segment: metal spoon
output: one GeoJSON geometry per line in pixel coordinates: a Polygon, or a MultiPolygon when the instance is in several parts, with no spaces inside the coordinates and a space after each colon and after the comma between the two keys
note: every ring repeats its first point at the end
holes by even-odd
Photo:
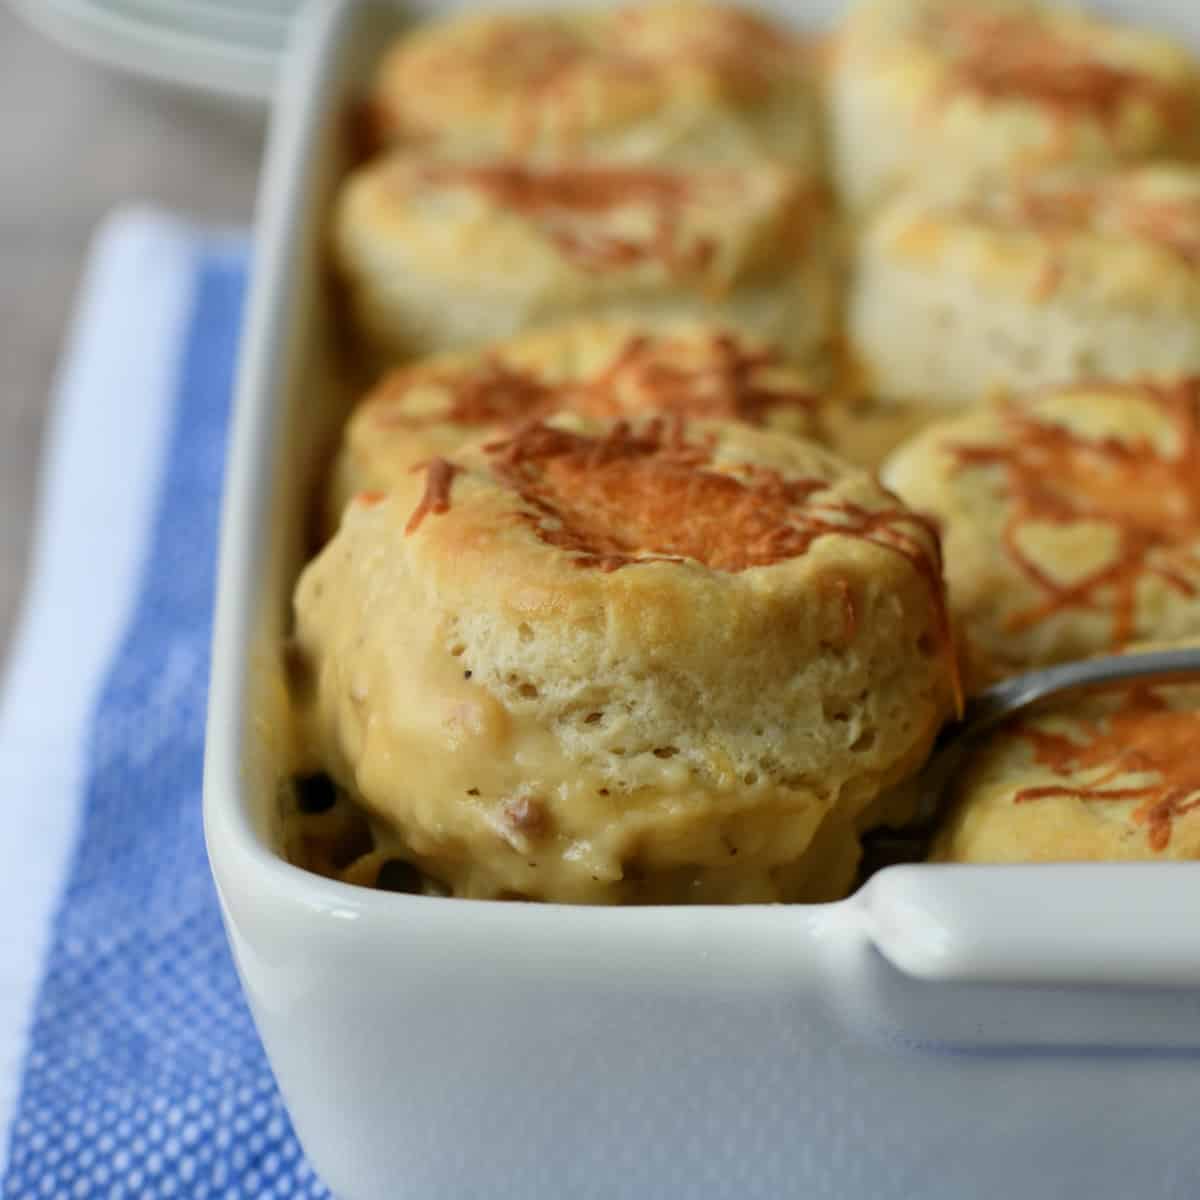
{"type": "Polygon", "coordinates": [[[1136,684],[1154,685],[1200,682],[1200,646],[1177,649],[1156,650],[1094,658],[1025,673],[997,683],[968,700],[961,718],[943,729],[925,766],[914,776],[897,787],[897,799],[908,799],[907,810],[916,812],[914,822],[901,830],[882,829],[864,836],[863,876],[894,862],[924,859],[930,834],[944,802],[946,792],[980,737],[1021,713],[1078,696],[1136,684]]]}

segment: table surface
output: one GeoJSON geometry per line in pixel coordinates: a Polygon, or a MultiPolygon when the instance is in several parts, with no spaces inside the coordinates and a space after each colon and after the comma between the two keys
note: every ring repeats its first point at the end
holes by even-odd
{"type": "Polygon", "coordinates": [[[90,235],[112,208],[138,202],[160,205],[212,222],[245,224],[250,221],[264,129],[263,115],[134,81],[80,59],[27,28],[0,0],[0,662],[11,636],[26,572],[41,438],[55,373],[90,235]]]}

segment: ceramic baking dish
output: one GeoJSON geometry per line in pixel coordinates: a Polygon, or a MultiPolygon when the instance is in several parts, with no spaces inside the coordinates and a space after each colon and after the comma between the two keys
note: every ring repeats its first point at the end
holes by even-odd
{"type": "MultiPolygon", "coordinates": [[[[1190,1195],[1200,1167],[1192,1116],[1200,1107],[1200,865],[889,868],[843,903],[812,907],[596,909],[447,900],[380,893],[325,880],[284,863],[272,849],[272,823],[285,749],[281,652],[315,468],[345,408],[324,271],[323,232],[333,188],[348,164],[345,114],[399,17],[387,3],[320,3],[302,23],[277,108],[265,174],[224,515],[205,780],[205,831],[231,943],[251,1006],[300,1138],[318,1171],[341,1200],[455,1197],[646,1197],[1190,1195]]],[[[1189,21],[1200,32],[1200,12],[1164,1],[1136,6],[1139,20],[1189,21]]]]}

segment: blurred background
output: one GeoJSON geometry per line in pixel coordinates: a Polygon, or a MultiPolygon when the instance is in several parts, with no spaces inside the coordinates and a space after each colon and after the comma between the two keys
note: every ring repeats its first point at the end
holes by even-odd
{"type": "MultiPolygon", "coordinates": [[[[272,48],[291,0],[174,5],[178,11],[209,14],[223,9],[239,21],[257,7],[259,45],[232,57],[196,31],[151,29],[144,23],[140,35],[159,39],[142,62],[194,74],[192,90],[183,90],[114,69],[139,27],[128,14],[118,24],[81,21],[71,11],[106,7],[48,0],[0,1],[0,665],[11,638],[26,569],[42,433],[52,391],[54,373],[89,240],[98,222],[115,206],[131,203],[158,204],[213,224],[246,225],[250,221],[265,127],[265,107],[252,96],[269,91],[272,48]],[[206,79],[243,97],[224,100],[202,90],[206,79]]],[[[107,7],[147,13],[163,5],[127,2],[107,7]]]]}

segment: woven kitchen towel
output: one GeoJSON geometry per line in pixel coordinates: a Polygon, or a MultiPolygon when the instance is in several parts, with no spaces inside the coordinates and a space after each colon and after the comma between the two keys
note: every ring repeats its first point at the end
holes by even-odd
{"type": "Polygon", "coordinates": [[[4,789],[0,876],[0,1193],[7,1200],[39,1198],[274,1197],[326,1195],[301,1156],[249,1016],[228,954],[203,846],[201,823],[202,748],[217,518],[232,377],[245,275],[245,244],[239,237],[201,233],[157,214],[120,214],[99,235],[60,380],[48,445],[31,586],[0,701],[0,783],[4,789]]]}

